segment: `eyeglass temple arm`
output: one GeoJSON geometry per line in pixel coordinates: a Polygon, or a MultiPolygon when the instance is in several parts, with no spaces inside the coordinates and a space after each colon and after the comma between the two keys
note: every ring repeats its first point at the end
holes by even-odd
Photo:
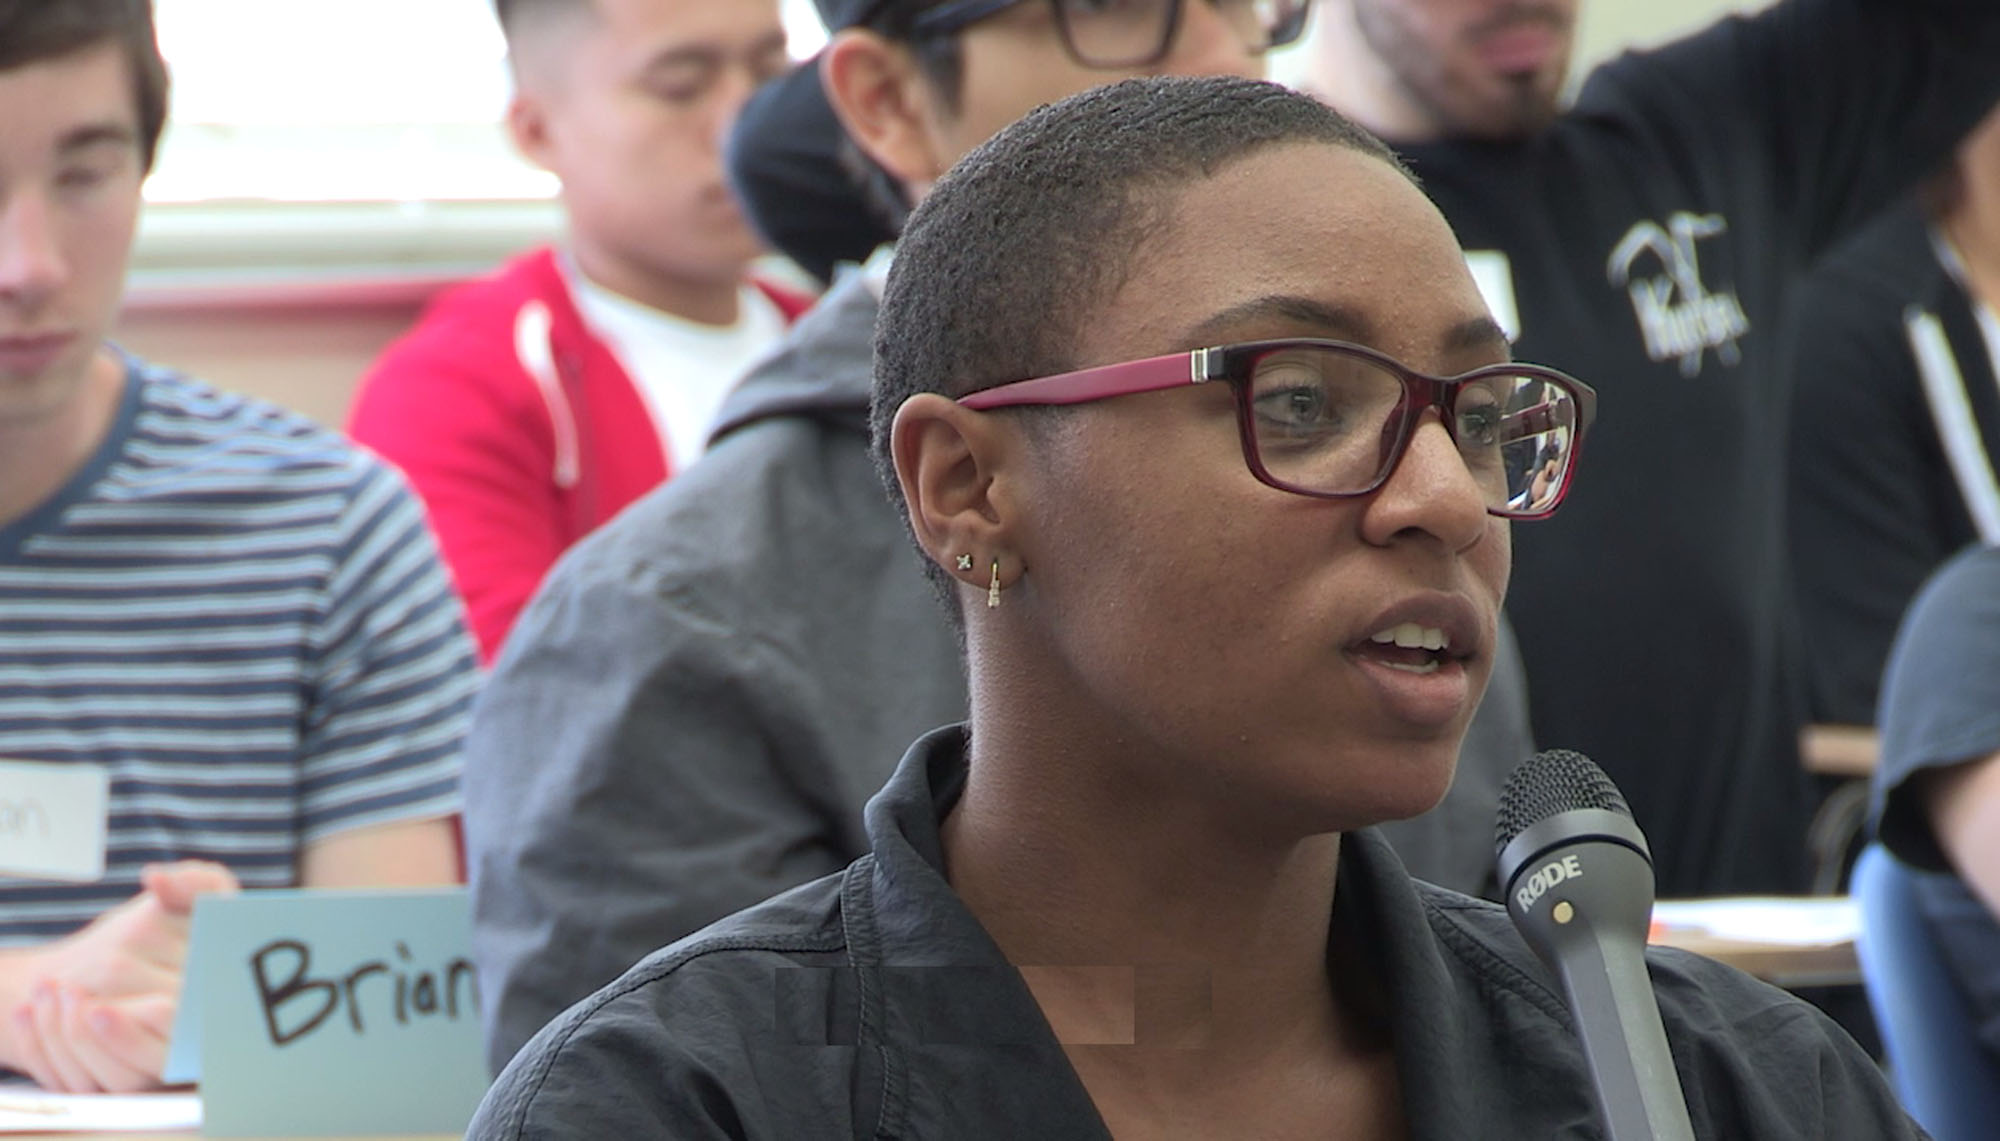
{"type": "Polygon", "coordinates": [[[1043,378],[1008,383],[969,394],[957,402],[963,406],[977,410],[1022,405],[1066,405],[1214,380],[1210,349],[1203,349],[1085,369],[1043,378]]]}
{"type": "Polygon", "coordinates": [[[1501,428],[1507,440],[1520,439],[1533,434],[1567,429],[1573,440],[1580,439],[1593,420],[1595,408],[1595,392],[1579,383],[1572,385],[1570,391],[1575,410],[1568,424],[1558,422],[1553,404],[1548,401],[1502,416],[1501,428]]]}
{"type": "Polygon", "coordinates": [[[1503,416],[1500,423],[1502,439],[1508,441],[1521,439],[1528,436],[1556,430],[1565,426],[1556,423],[1552,404],[1545,402],[1503,416]]]}

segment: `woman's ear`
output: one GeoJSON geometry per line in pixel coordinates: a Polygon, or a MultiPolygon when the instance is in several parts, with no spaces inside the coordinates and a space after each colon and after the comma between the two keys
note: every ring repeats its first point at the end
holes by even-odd
{"type": "Polygon", "coordinates": [[[1011,431],[998,418],[966,408],[940,394],[924,393],[910,397],[898,410],[891,429],[891,453],[916,540],[930,559],[960,580],[979,588],[989,583],[991,561],[1001,560],[1005,577],[1012,579],[1019,571],[1006,463],[1020,454],[1011,431]],[[961,566],[961,556],[970,556],[972,567],[961,566]]]}
{"type": "Polygon", "coordinates": [[[942,158],[932,126],[936,115],[933,94],[909,50],[866,29],[846,29],[833,36],[820,59],[820,75],[829,103],[849,136],[859,148],[917,197],[946,170],[950,162],[942,158]]]}

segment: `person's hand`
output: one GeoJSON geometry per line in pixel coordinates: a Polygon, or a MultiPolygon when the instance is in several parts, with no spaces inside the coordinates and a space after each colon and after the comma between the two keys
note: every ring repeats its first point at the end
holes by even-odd
{"type": "Polygon", "coordinates": [[[27,998],[9,1013],[16,1065],[46,1089],[63,1092],[126,1092],[158,1086],[180,989],[191,913],[196,895],[238,891],[235,876],[218,864],[192,861],[147,867],[142,874],[143,891],[74,934],[36,951],[27,998]]]}
{"type": "Polygon", "coordinates": [[[1558,461],[1551,460],[1540,466],[1531,479],[1529,502],[1538,506],[1543,503],[1556,477],[1559,467],[1558,461]]]}

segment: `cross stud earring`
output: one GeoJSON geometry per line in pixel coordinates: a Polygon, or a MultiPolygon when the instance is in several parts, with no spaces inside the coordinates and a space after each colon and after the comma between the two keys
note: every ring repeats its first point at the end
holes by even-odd
{"type": "Polygon", "coordinates": [[[973,569],[973,557],[969,554],[961,554],[957,556],[957,569],[961,571],[969,571],[973,569]]]}

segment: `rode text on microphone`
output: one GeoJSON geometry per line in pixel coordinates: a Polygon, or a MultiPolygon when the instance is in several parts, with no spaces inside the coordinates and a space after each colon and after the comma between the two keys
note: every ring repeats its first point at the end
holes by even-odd
{"type": "Polygon", "coordinates": [[[1563,749],[1535,755],[1512,773],[1502,791],[1496,832],[1497,870],[1509,913],[1525,940],[1562,981],[1607,1129],[1612,1141],[1692,1141],[1693,1131],[1643,959],[1655,888],[1649,848],[1621,793],[1605,774],[1584,755],[1563,749]]]}

